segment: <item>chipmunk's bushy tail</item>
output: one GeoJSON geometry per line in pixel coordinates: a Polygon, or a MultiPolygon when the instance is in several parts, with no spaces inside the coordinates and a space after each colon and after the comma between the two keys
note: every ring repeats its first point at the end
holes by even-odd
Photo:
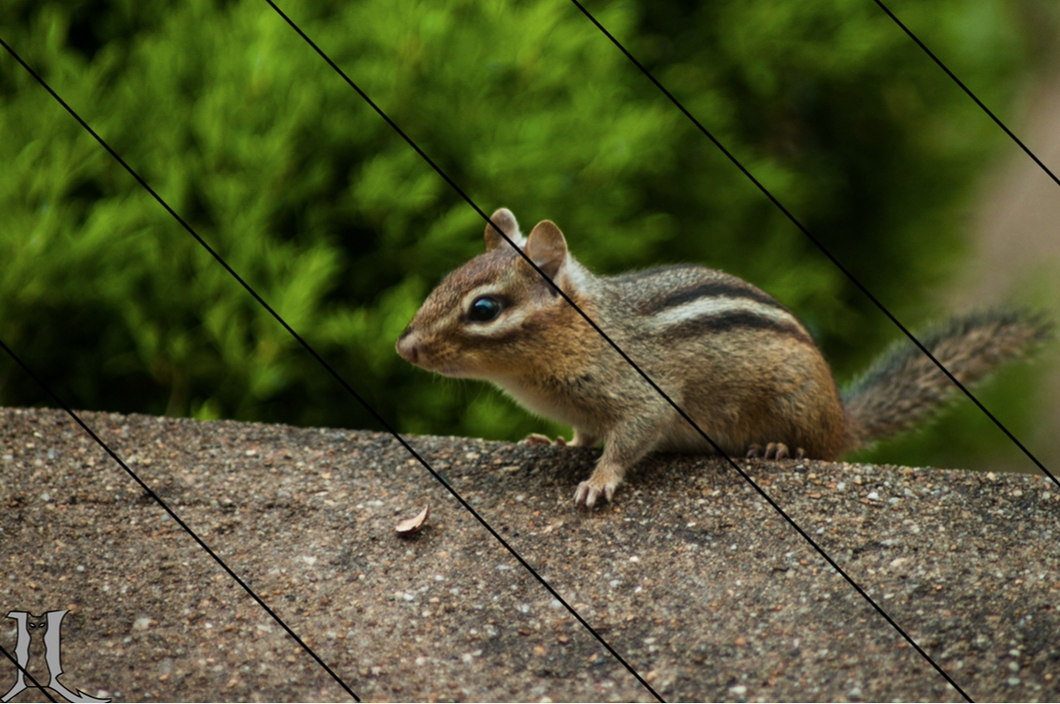
{"type": "MultiPolygon", "coordinates": [[[[960,390],[912,341],[902,340],[879,357],[868,370],[850,384],[841,394],[848,418],[847,449],[852,450],[911,428],[921,423],[960,390]]],[[[1023,311],[993,310],[956,317],[925,331],[917,338],[948,371],[965,386],[981,379],[1006,362],[1021,356],[1036,345],[1053,337],[1055,326],[1040,315],[1023,311]]]]}

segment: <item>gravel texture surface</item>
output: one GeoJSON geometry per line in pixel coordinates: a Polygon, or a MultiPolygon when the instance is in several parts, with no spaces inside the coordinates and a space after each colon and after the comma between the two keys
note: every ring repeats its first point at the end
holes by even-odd
{"type": "MultiPolygon", "coordinates": [[[[85,412],[84,419],[357,695],[366,700],[646,700],[653,695],[390,436],[375,433],[85,412]],[[399,538],[392,529],[430,503],[430,517],[421,533],[399,538]]],[[[715,459],[662,456],[643,463],[608,507],[591,515],[573,509],[574,485],[592,469],[594,450],[414,436],[409,440],[457,492],[666,700],[963,700],[959,693],[733,471],[715,459]]],[[[0,408],[0,609],[33,613],[69,609],[62,628],[63,683],[89,694],[123,700],[348,700],[351,696],[64,412],[0,408]]],[[[1060,700],[1060,491],[1046,478],[837,463],[747,461],[752,477],[974,700],[1060,700]]],[[[29,672],[46,682],[43,645],[34,637],[29,672]]],[[[0,646],[13,653],[17,636],[14,620],[0,619],[0,646]]],[[[14,666],[0,660],[0,693],[14,683],[14,666]]],[[[17,701],[46,701],[39,691],[28,691],[17,701]]]]}

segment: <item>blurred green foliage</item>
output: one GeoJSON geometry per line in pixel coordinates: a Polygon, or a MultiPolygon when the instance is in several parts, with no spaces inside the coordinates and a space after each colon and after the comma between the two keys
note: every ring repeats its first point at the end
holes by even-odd
{"type": "MultiPolygon", "coordinates": [[[[514,438],[548,428],[483,384],[434,378],[397,358],[392,344],[429,290],[444,274],[481,250],[483,221],[261,0],[183,0],[176,2],[7,0],[0,9],[0,35],[243,277],[381,413],[404,431],[514,438]]],[[[486,211],[508,205],[527,227],[545,217],[559,222],[579,259],[600,273],[690,260],[728,270],[772,292],[805,319],[844,379],[898,335],[891,324],[567,0],[361,0],[354,2],[289,0],[280,4],[296,23],[486,211]]],[[[870,0],[717,0],[709,2],[593,2],[589,9],[901,320],[914,324],[939,314],[924,302],[960,260],[964,199],[1004,137],[870,0]]],[[[76,407],[353,427],[381,427],[5,52],[0,69],[0,335],[76,407]]],[[[1008,106],[1027,60],[1021,26],[1007,0],[939,0],[894,7],[989,105],[1008,106]]],[[[45,396],[12,363],[0,361],[0,404],[47,403],[45,396]]],[[[963,460],[943,433],[917,451],[963,460]]],[[[988,440],[971,437],[963,449],[972,455],[988,440]]]]}

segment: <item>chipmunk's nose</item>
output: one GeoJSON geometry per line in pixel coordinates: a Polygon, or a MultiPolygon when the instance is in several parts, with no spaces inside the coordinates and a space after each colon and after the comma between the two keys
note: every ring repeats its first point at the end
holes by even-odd
{"type": "Polygon", "coordinates": [[[419,337],[410,324],[401,335],[396,344],[396,350],[401,357],[412,364],[417,364],[419,357],[418,347],[419,337]]]}

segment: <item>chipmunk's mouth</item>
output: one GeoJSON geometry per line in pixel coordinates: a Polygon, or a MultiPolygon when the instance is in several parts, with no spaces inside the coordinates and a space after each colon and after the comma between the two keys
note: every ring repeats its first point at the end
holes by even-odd
{"type": "Polygon", "coordinates": [[[448,377],[457,378],[467,377],[468,373],[462,366],[453,364],[433,365],[424,365],[422,367],[428,370],[448,377]]]}

